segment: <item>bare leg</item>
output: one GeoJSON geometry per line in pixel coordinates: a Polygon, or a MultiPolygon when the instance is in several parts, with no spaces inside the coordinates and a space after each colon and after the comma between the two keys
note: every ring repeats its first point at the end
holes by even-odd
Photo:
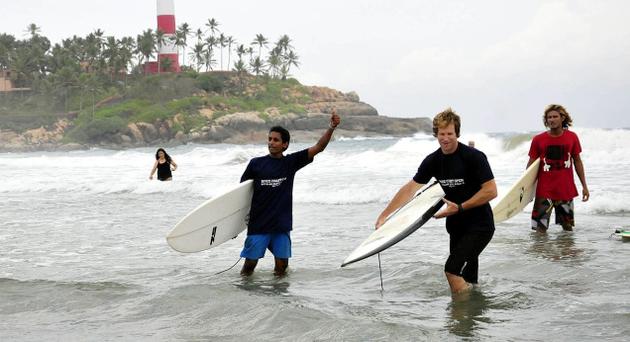
{"type": "Polygon", "coordinates": [[[240,273],[243,276],[248,276],[252,275],[257,264],[258,260],[252,259],[245,259],[245,261],[240,273]]]}
{"type": "Polygon", "coordinates": [[[275,262],[274,275],[278,277],[282,277],[282,276],[286,275],[286,271],[288,267],[288,259],[280,258],[275,258],[275,262]]]}
{"type": "Polygon", "coordinates": [[[446,277],[450,287],[453,294],[460,293],[468,291],[472,289],[472,285],[466,282],[463,277],[453,274],[446,272],[445,273],[446,277]]]}

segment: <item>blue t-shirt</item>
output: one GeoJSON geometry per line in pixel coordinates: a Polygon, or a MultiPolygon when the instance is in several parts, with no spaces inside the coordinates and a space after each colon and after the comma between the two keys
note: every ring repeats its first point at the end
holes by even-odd
{"type": "MultiPolygon", "coordinates": [[[[422,162],[413,180],[420,184],[426,184],[433,176],[437,179],[444,190],[446,199],[455,203],[459,204],[469,199],[480,190],[482,184],[495,178],[484,153],[459,142],[456,151],[451,154],[445,154],[439,149],[427,156],[422,162]]],[[[468,231],[494,231],[494,223],[492,210],[490,205],[487,203],[482,205],[451,216],[446,217],[446,227],[449,234],[456,234],[468,231]]]]}
{"type": "Polygon", "coordinates": [[[313,161],[308,156],[308,149],[277,158],[273,158],[269,155],[251,159],[241,178],[241,182],[251,179],[255,182],[248,226],[248,235],[265,234],[292,231],[292,192],[295,173],[299,170],[313,161]]]}

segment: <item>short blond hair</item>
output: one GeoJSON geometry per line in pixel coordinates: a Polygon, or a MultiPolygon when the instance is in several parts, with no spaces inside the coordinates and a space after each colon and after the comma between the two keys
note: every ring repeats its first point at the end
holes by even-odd
{"type": "Polygon", "coordinates": [[[551,104],[546,107],[543,117],[543,122],[545,127],[549,127],[548,126],[546,119],[547,114],[552,111],[555,111],[559,113],[563,119],[562,124],[563,127],[567,127],[572,126],[572,119],[570,115],[566,109],[561,105],[555,104],[551,104]]]}
{"type": "Polygon", "coordinates": [[[454,124],[455,131],[458,138],[460,135],[461,120],[459,116],[449,107],[435,116],[433,120],[433,135],[437,138],[438,128],[444,128],[451,124],[454,124]]]}

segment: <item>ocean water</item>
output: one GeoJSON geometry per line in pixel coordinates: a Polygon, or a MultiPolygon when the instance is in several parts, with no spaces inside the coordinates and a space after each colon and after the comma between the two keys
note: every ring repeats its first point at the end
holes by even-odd
{"type": "MultiPolygon", "coordinates": [[[[461,340],[526,341],[623,341],[630,337],[630,244],[610,236],[616,227],[630,227],[630,149],[630,130],[576,129],[584,149],[582,156],[592,199],[585,203],[576,200],[576,232],[564,232],[556,225],[544,237],[529,231],[529,209],[497,227],[494,238],[480,257],[480,283],[468,297],[451,297],[443,272],[443,264],[448,255],[448,239],[443,220],[432,220],[405,240],[381,254],[384,288],[381,292],[377,259],[373,257],[341,269],[340,262],[372,231],[374,220],[400,186],[413,176],[422,158],[439,146],[433,137],[421,134],[408,138],[339,138],[295,177],[293,256],[288,277],[273,278],[273,260],[269,254],[260,263],[253,277],[244,279],[238,274],[242,263],[216,276],[237,262],[244,235],[211,251],[184,255],[169,248],[164,237],[175,223],[198,204],[237,183],[249,159],[266,153],[266,145],[190,145],[167,149],[179,165],[172,182],[148,181],[155,148],[120,151],[98,150],[66,152],[0,153],[0,168],[5,176],[0,184],[0,341],[269,341],[457,341],[461,340]]],[[[459,141],[475,140],[477,147],[488,155],[501,195],[525,168],[531,133],[464,134],[459,141]]],[[[290,153],[310,145],[291,144],[290,153]]]]}

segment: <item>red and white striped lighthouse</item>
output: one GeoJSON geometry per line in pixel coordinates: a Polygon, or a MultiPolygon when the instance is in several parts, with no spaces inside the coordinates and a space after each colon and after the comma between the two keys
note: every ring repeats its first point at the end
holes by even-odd
{"type": "Polygon", "coordinates": [[[158,61],[161,65],[162,71],[169,71],[178,72],[180,71],[180,67],[178,59],[178,51],[176,45],[174,44],[174,40],[176,32],[176,25],[174,11],[174,0],[157,0],[157,21],[158,25],[157,29],[164,32],[164,42],[159,46],[158,57],[158,61]],[[165,70],[163,65],[164,59],[170,59],[171,63],[169,69],[165,70]]]}

